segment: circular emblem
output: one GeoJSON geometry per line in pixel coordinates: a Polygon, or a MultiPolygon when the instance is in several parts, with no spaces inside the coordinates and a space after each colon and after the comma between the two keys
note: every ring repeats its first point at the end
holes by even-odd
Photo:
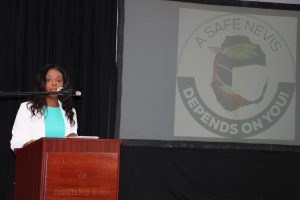
{"type": "Polygon", "coordinates": [[[192,117],[198,124],[211,132],[224,137],[245,138],[259,134],[267,130],[280,120],[289,107],[293,98],[295,89],[295,60],[290,49],[283,37],[273,26],[265,22],[257,16],[253,16],[237,14],[225,14],[213,17],[195,28],[184,41],[179,49],[178,62],[177,87],[182,101],[186,109],[192,117]]]}

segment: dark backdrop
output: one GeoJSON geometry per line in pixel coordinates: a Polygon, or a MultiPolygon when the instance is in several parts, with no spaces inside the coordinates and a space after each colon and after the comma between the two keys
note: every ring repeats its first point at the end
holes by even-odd
{"type": "MultiPolygon", "coordinates": [[[[0,58],[1,62],[0,69],[1,76],[0,81],[0,91],[30,91],[38,69],[46,64],[57,64],[65,68],[69,75],[74,88],[82,91],[82,96],[74,100],[78,115],[79,135],[95,135],[105,138],[112,138],[114,130],[116,82],[117,72],[115,62],[117,0],[1,0],[0,5],[0,58]]],[[[9,146],[14,119],[20,102],[25,100],[24,98],[0,97],[1,148],[0,161],[0,179],[1,199],[7,199],[11,192],[11,186],[14,158],[9,146]]]]}
{"type": "Polygon", "coordinates": [[[120,188],[120,200],[300,200],[299,182],[300,176],[299,170],[300,166],[299,152],[259,150],[249,149],[224,148],[219,144],[206,143],[212,147],[192,148],[178,148],[146,146],[126,146],[121,149],[120,188]]]}

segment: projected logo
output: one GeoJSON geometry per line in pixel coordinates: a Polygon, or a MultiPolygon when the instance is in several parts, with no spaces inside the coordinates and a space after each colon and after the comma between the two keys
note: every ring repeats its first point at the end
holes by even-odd
{"type": "MultiPolygon", "coordinates": [[[[242,15],[225,14],[212,17],[187,33],[187,29],[183,25],[179,25],[179,50],[178,55],[177,92],[185,108],[198,125],[212,133],[223,137],[240,138],[245,138],[267,132],[272,127],[279,122],[289,130],[295,130],[289,126],[293,126],[295,102],[294,98],[295,88],[295,59],[292,51],[285,40],[286,35],[282,35],[270,24],[265,22],[258,17],[242,15]]],[[[193,135],[176,133],[181,136],[201,136],[194,133],[193,135]]],[[[175,118],[185,120],[180,118],[178,109],[176,109],[175,118]]],[[[181,19],[182,24],[185,20],[191,22],[191,18],[181,19]]],[[[284,136],[280,139],[294,139],[284,136]]],[[[267,139],[274,139],[271,135],[267,139]]]]}
{"type": "MultiPolygon", "coordinates": [[[[258,64],[256,65],[266,66],[266,60],[264,52],[261,50],[260,46],[251,42],[248,37],[244,36],[227,36],[221,47],[221,48],[214,47],[210,47],[217,55],[215,56],[213,70],[213,79],[211,84],[217,98],[217,101],[222,105],[225,110],[232,111],[237,109],[240,107],[248,105],[254,103],[259,103],[263,98],[267,86],[267,82],[266,82],[262,93],[259,98],[254,101],[249,100],[241,95],[234,91],[232,83],[233,69],[235,68],[258,64]]],[[[255,76],[252,80],[255,81],[255,76]]]]}

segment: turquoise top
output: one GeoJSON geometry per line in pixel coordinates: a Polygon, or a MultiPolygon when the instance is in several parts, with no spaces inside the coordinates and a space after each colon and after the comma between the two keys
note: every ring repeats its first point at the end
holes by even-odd
{"type": "Polygon", "coordinates": [[[45,135],[46,137],[50,137],[61,138],[65,136],[65,126],[63,116],[60,107],[51,107],[47,106],[45,110],[44,120],[45,124],[45,135]]]}

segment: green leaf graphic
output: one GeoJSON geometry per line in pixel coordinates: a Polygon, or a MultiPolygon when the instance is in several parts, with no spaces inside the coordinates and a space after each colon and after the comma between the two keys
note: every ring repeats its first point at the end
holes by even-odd
{"type": "Polygon", "coordinates": [[[223,49],[221,49],[217,47],[207,47],[211,50],[217,54],[220,53],[232,59],[241,60],[253,59],[253,58],[258,56],[258,53],[257,55],[256,50],[257,46],[253,44],[249,43],[241,43],[226,47],[223,49]]]}
{"type": "Polygon", "coordinates": [[[258,54],[256,52],[256,48],[257,46],[253,44],[247,43],[241,43],[237,44],[227,47],[222,50],[223,54],[224,54],[230,58],[238,60],[244,60],[253,59],[253,58],[258,56],[258,54]]]}

